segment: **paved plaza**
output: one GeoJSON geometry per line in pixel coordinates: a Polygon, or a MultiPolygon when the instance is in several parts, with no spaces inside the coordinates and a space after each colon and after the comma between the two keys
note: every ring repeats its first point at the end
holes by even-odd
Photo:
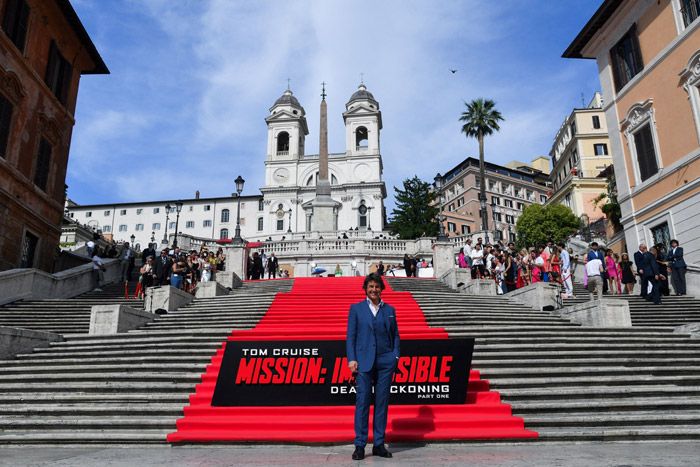
{"type": "Polygon", "coordinates": [[[584,466],[684,466],[697,465],[700,448],[695,442],[639,443],[572,443],[486,444],[442,444],[389,446],[394,454],[394,459],[367,458],[362,461],[351,461],[352,446],[298,446],[262,445],[234,446],[126,448],[42,448],[20,447],[3,449],[0,466],[141,466],[202,466],[211,467],[241,465],[301,465],[305,466],[324,465],[374,465],[379,464],[409,466],[584,466]]]}

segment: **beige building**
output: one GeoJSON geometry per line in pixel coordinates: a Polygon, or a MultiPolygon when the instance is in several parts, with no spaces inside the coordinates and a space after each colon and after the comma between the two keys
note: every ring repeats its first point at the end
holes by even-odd
{"type": "MultiPolygon", "coordinates": [[[[488,212],[489,240],[515,240],[515,225],[524,208],[533,203],[544,204],[547,200],[547,174],[526,165],[521,165],[519,170],[487,162],[485,163],[487,208],[488,212]]],[[[442,213],[446,234],[450,237],[464,236],[481,230],[479,191],[479,159],[470,157],[466,159],[446,173],[443,178],[442,197],[442,213]]]]}
{"type": "Polygon", "coordinates": [[[607,180],[598,176],[604,169],[612,163],[607,125],[602,107],[602,96],[597,92],[587,107],[576,109],[564,120],[555,138],[550,154],[553,169],[550,175],[552,193],[547,204],[556,203],[566,205],[579,217],[585,214],[592,223],[606,216],[594,204],[594,200],[602,193],[606,193],[607,180]]]}
{"type": "Polygon", "coordinates": [[[609,133],[627,250],[635,251],[639,242],[668,244],[671,238],[677,238],[685,249],[686,262],[700,263],[700,235],[697,230],[700,211],[700,18],[700,0],[606,0],[564,53],[564,57],[596,59],[603,91],[604,107],[609,133]]]}

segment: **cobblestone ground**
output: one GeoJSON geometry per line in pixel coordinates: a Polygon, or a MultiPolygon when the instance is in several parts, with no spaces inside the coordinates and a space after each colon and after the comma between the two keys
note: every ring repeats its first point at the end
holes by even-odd
{"type": "Polygon", "coordinates": [[[604,443],[504,445],[431,444],[426,446],[404,445],[389,446],[395,455],[393,459],[372,458],[369,454],[365,461],[355,462],[350,459],[352,446],[330,446],[316,447],[294,446],[184,447],[124,448],[39,448],[27,447],[3,448],[0,457],[0,466],[97,466],[101,467],[122,466],[202,466],[211,467],[241,465],[302,465],[306,467],[318,465],[358,465],[445,466],[619,466],[683,466],[698,465],[700,447],[696,442],[669,442],[660,443],[604,443]]]}

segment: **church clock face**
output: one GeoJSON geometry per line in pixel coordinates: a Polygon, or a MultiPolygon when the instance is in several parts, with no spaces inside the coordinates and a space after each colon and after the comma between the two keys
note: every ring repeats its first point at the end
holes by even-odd
{"type": "Polygon", "coordinates": [[[367,212],[367,207],[365,205],[361,205],[359,208],[359,211],[361,215],[365,215],[367,212]]]}
{"type": "Polygon", "coordinates": [[[279,168],[273,173],[273,177],[276,182],[281,183],[286,183],[289,179],[289,171],[285,168],[279,168]]]}

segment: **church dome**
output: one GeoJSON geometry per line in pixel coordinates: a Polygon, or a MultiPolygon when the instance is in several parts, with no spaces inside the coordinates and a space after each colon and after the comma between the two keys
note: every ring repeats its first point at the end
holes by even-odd
{"type": "Polygon", "coordinates": [[[368,91],[366,87],[363,82],[358,88],[358,90],[353,94],[348,102],[350,104],[356,101],[362,101],[360,100],[368,101],[374,104],[378,107],[378,104],[373,95],[373,94],[368,91]]]}
{"type": "Polygon", "coordinates": [[[301,107],[301,106],[297,98],[293,94],[291,90],[287,89],[283,94],[283,95],[276,100],[273,106],[282,105],[292,105],[297,107],[301,107]]]}

